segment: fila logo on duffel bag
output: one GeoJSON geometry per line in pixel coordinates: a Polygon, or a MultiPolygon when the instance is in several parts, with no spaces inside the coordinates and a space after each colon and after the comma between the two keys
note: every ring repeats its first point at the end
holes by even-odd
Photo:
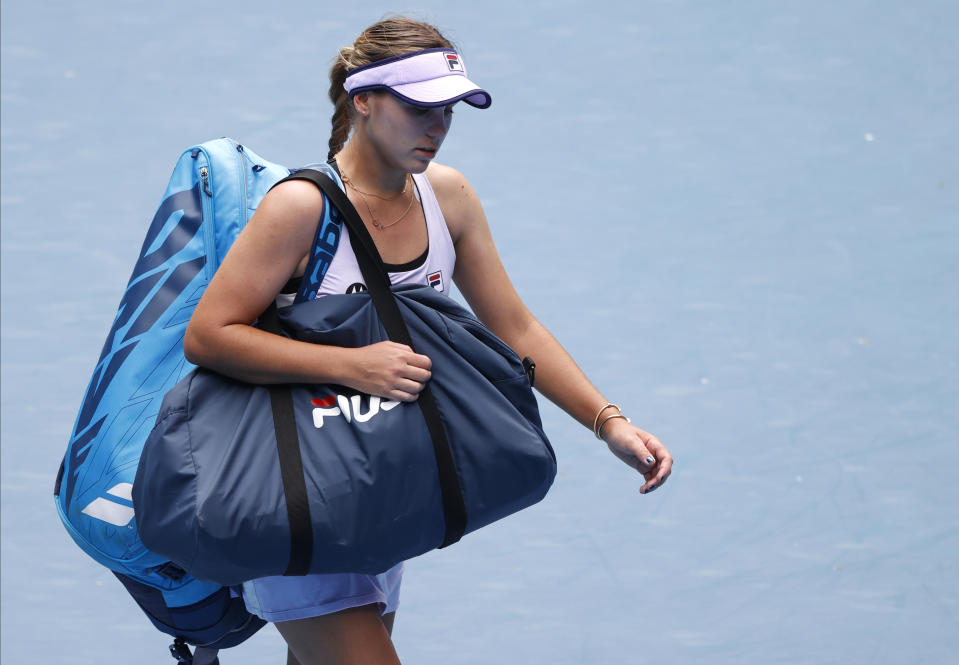
{"type": "Polygon", "coordinates": [[[326,417],[344,416],[348,423],[354,420],[359,423],[367,422],[379,413],[389,411],[398,406],[401,402],[381,398],[377,396],[364,396],[369,398],[369,406],[366,412],[362,412],[362,395],[354,395],[348,398],[344,395],[336,394],[323,399],[315,398],[311,400],[314,407],[313,412],[313,420],[316,428],[322,428],[326,417]]]}
{"type": "Polygon", "coordinates": [[[132,506],[132,484],[124,482],[116,485],[107,490],[107,494],[121,500],[110,500],[103,497],[99,497],[83,508],[81,512],[93,518],[118,526],[127,526],[132,520],[134,516],[134,510],[132,506]]]}

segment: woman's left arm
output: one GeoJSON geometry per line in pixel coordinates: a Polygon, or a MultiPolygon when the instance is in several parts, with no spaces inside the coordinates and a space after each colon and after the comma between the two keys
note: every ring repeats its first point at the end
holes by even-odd
{"type": "MultiPolygon", "coordinates": [[[[498,255],[485,214],[474,190],[459,171],[433,163],[428,173],[447,221],[456,251],[455,282],[478,318],[522,357],[529,356],[536,362],[536,388],[587,428],[593,428],[599,414],[599,422],[618,412],[612,407],[603,409],[609,402],[588,379],[569,354],[543,325],[532,315],[515,290],[498,255]]],[[[615,455],[641,473],[646,481],[639,491],[646,493],[658,488],[670,475],[673,460],[667,448],[653,435],[628,423],[624,418],[609,418],[601,428],[601,436],[615,455]]]]}

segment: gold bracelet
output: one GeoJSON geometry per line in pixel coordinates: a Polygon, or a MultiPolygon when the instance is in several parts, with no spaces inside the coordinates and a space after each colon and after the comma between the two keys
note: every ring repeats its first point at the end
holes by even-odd
{"type": "Polygon", "coordinates": [[[600,439],[598,432],[598,427],[599,419],[602,413],[608,408],[612,407],[617,409],[621,414],[621,410],[618,405],[611,403],[607,403],[598,411],[594,419],[593,426],[593,432],[596,437],[600,439]]]}
{"type": "Polygon", "coordinates": [[[623,418],[629,423],[631,422],[630,418],[625,416],[621,414],[612,414],[603,419],[599,424],[597,428],[596,437],[602,440],[601,433],[603,427],[607,421],[618,418],[623,418]]]}

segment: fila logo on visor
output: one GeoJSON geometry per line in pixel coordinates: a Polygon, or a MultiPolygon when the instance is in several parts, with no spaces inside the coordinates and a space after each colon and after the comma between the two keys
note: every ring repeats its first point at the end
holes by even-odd
{"type": "Polygon", "coordinates": [[[445,55],[447,64],[451,72],[452,71],[464,71],[463,66],[459,59],[458,55],[454,53],[446,53],[445,55]]]}

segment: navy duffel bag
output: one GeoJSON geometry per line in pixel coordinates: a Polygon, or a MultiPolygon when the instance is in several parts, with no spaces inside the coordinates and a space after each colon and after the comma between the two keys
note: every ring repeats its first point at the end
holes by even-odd
{"type": "Polygon", "coordinates": [[[379,573],[401,561],[457,541],[463,535],[539,501],[548,491],[556,472],[555,456],[543,430],[525,366],[511,349],[457,303],[427,286],[390,289],[378,255],[368,235],[357,229],[335,185],[334,201],[350,222],[350,237],[371,292],[329,296],[280,309],[278,331],[303,341],[355,348],[389,339],[405,343],[432,359],[432,378],[416,403],[391,401],[339,386],[303,385],[265,387],[239,382],[202,368],[191,373],[166,394],[154,429],[144,447],[133,488],[137,527],[145,545],[201,579],[228,585],[267,575],[346,572],[379,573]]]}

